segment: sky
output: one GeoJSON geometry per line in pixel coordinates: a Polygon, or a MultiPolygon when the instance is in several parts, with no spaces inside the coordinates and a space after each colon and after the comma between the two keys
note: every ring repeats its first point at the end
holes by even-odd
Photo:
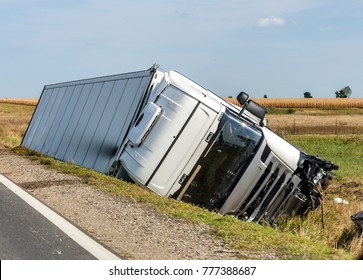
{"type": "Polygon", "coordinates": [[[251,97],[260,98],[265,95],[269,98],[302,98],[307,90],[314,98],[335,98],[335,92],[347,86],[352,90],[352,98],[363,98],[363,0],[223,0],[148,0],[0,0],[0,98],[38,98],[44,86],[48,84],[149,69],[155,62],[164,70],[176,70],[222,97],[235,96],[241,91],[247,92],[251,97]]]}

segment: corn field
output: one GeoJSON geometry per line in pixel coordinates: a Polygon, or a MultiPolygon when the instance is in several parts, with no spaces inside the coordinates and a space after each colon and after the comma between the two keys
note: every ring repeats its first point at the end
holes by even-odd
{"type": "MultiPolygon", "coordinates": [[[[306,108],[329,109],[352,108],[363,108],[363,98],[251,98],[256,102],[265,107],[284,108],[306,108]]],[[[235,105],[239,105],[238,101],[234,98],[226,98],[227,101],[235,105]]]]}

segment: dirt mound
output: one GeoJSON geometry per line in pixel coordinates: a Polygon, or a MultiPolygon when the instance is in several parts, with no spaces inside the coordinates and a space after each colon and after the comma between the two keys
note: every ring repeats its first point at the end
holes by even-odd
{"type": "Polygon", "coordinates": [[[355,188],[363,186],[363,184],[358,182],[353,182],[355,181],[351,182],[345,183],[340,186],[342,188],[355,188]]]}

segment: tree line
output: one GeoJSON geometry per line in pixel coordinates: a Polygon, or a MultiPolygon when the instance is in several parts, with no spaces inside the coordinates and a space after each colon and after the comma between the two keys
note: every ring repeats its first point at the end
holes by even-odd
{"type": "MultiPolygon", "coordinates": [[[[336,99],[337,98],[349,98],[351,96],[352,92],[351,88],[348,86],[347,86],[342,89],[338,91],[335,92],[336,99]]],[[[303,93],[304,97],[305,98],[313,98],[313,97],[310,92],[307,91],[303,93]]]]}
{"type": "MultiPolygon", "coordinates": [[[[342,89],[338,91],[335,92],[335,97],[338,98],[349,98],[351,96],[352,92],[351,88],[348,86],[347,86],[342,89]]],[[[312,94],[309,92],[307,91],[303,93],[304,98],[313,98],[312,94]]],[[[268,98],[268,96],[266,94],[262,97],[264,98],[268,98]]]]}

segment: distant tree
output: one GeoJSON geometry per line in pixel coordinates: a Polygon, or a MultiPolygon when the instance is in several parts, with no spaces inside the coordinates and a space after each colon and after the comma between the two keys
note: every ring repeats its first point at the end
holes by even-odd
{"type": "Polygon", "coordinates": [[[265,94],[264,93],[263,98],[267,98],[269,97],[265,94]]]}
{"type": "Polygon", "coordinates": [[[306,91],[305,93],[304,91],[304,98],[313,98],[313,95],[312,97],[311,93],[306,91]]]}
{"type": "Polygon", "coordinates": [[[352,92],[351,88],[348,86],[345,87],[339,91],[337,91],[335,92],[336,98],[349,98],[351,96],[352,92]]]}

